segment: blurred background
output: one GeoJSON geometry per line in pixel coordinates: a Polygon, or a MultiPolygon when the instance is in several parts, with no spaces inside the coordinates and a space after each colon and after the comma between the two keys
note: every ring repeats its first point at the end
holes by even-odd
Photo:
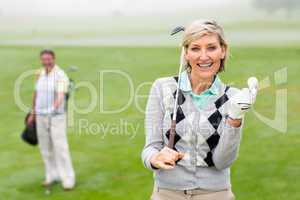
{"type": "MultiPolygon", "coordinates": [[[[196,19],[215,19],[223,26],[230,45],[230,56],[227,62],[225,72],[220,75],[223,81],[240,88],[245,87],[247,78],[255,75],[263,86],[258,95],[254,110],[247,115],[239,157],[232,167],[232,188],[238,200],[296,200],[300,199],[300,163],[299,154],[300,148],[299,125],[300,73],[299,67],[300,47],[300,1],[294,0],[212,0],[208,1],[190,0],[113,0],[109,1],[93,0],[1,0],[0,7],[0,132],[0,199],[10,200],[27,199],[46,199],[65,200],[69,199],[92,200],[96,199],[111,200],[138,200],[149,199],[153,186],[152,173],[143,167],[140,156],[144,143],[144,115],[135,102],[131,102],[128,108],[120,113],[112,114],[101,113],[99,99],[103,98],[105,109],[118,109],[128,102],[130,88],[127,79],[113,74],[105,76],[104,87],[99,80],[99,71],[104,70],[119,70],[127,74],[133,83],[135,93],[140,85],[146,82],[152,82],[159,77],[176,75],[178,69],[180,34],[170,38],[171,29],[179,25],[186,25],[196,19]],[[26,112],[22,111],[15,101],[15,83],[23,73],[40,67],[38,54],[40,49],[51,48],[57,53],[57,64],[67,71],[69,66],[76,66],[79,71],[68,74],[76,83],[87,82],[96,89],[97,106],[87,114],[74,113],[72,124],[69,128],[68,134],[71,152],[77,177],[77,185],[74,191],[64,192],[59,185],[55,185],[51,194],[46,196],[41,184],[44,178],[43,164],[37,147],[31,147],[21,141],[20,134],[24,127],[24,119],[26,112]],[[88,129],[80,130],[79,124],[82,119],[88,121],[91,126],[96,124],[110,126],[111,129],[88,129]],[[136,134],[123,132],[121,119],[137,128],[136,134]],[[111,130],[115,126],[120,128],[119,132],[111,130]],[[284,95],[278,99],[279,93],[284,95]]],[[[30,108],[34,82],[34,76],[25,79],[20,89],[22,101],[30,108]]],[[[84,108],[88,106],[92,97],[86,88],[78,88],[70,98],[75,99],[77,107],[84,108]]],[[[139,94],[148,95],[150,84],[139,89],[139,94]]],[[[139,106],[144,109],[147,99],[138,99],[139,106]]]]}
{"type": "Polygon", "coordinates": [[[155,1],[145,0],[114,0],[107,2],[95,0],[48,0],[44,1],[32,0],[23,1],[13,0],[2,0],[0,10],[1,36],[0,40],[1,44],[60,45],[148,45],[163,46],[175,44],[168,34],[171,28],[178,25],[185,25],[195,19],[200,18],[208,18],[216,20],[224,25],[228,38],[233,45],[277,44],[293,44],[299,41],[298,31],[299,29],[300,3],[296,0],[246,0],[242,1],[226,0],[216,0],[206,1],[190,0],[186,1],[176,0],[155,1]]]}

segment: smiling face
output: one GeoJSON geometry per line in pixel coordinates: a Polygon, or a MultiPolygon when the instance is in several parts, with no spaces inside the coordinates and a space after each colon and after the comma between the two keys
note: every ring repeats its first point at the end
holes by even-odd
{"type": "Polygon", "coordinates": [[[217,34],[211,33],[212,34],[207,34],[191,42],[186,49],[185,58],[191,67],[191,73],[202,79],[207,80],[211,80],[214,76],[219,71],[221,64],[221,60],[225,58],[226,50],[222,45],[221,47],[220,41],[217,34]]]}

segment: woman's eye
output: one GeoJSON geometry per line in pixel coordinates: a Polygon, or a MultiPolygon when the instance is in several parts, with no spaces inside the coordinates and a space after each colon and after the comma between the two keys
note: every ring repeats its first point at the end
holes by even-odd
{"type": "Polygon", "coordinates": [[[201,49],[197,47],[194,47],[190,49],[193,51],[199,51],[201,49]]]}
{"type": "Polygon", "coordinates": [[[212,46],[207,48],[209,49],[207,50],[212,51],[216,49],[216,47],[214,46],[212,46]]]}

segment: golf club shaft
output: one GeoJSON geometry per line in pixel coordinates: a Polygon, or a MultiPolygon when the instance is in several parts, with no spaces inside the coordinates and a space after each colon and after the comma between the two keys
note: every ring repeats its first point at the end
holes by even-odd
{"type": "Polygon", "coordinates": [[[176,125],[176,120],[172,120],[171,123],[170,133],[168,147],[172,149],[174,148],[175,133],[176,125]]]}
{"type": "Polygon", "coordinates": [[[168,147],[172,149],[174,148],[175,133],[176,127],[176,119],[177,115],[178,99],[180,86],[181,78],[181,73],[183,65],[184,51],[184,47],[182,47],[180,59],[180,65],[178,74],[178,78],[176,91],[175,102],[174,101],[173,115],[171,123],[171,125],[169,139],[168,147]]]}

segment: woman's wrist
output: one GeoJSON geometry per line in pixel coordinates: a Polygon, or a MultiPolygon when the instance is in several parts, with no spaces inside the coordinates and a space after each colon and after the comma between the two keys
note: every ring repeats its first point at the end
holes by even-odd
{"type": "Polygon", "coordinates": [[[159,166],[157,164],[157,157],[158,153],[155,153],[155,154],[151,156],[150,161],[150,165],[151,165],[153,169],[159,169],[159,166]]]}

